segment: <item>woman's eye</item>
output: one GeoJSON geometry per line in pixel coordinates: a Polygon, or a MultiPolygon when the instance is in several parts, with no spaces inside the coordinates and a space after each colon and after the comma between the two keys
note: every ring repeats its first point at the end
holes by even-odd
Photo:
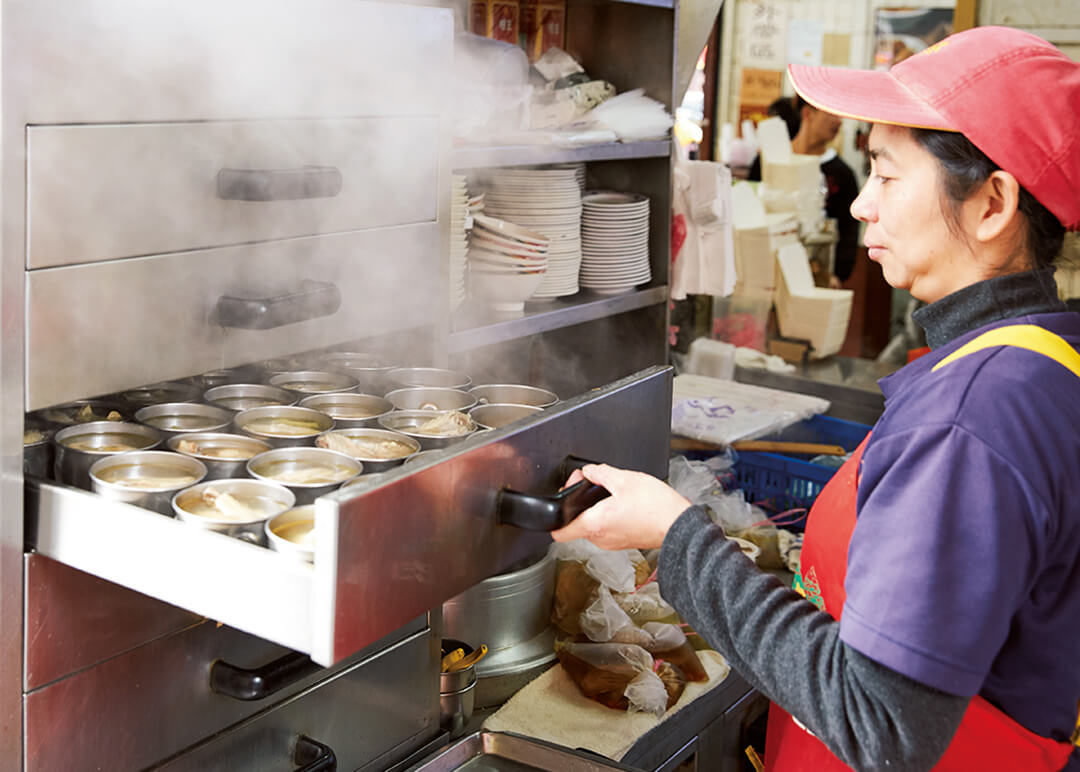
{"type": "Polygon", "coordinates": [[[891,180],[892,178],[884,176],[879,174],[874,174],[874,178],[877,183],[882,185],[891,180]]]}

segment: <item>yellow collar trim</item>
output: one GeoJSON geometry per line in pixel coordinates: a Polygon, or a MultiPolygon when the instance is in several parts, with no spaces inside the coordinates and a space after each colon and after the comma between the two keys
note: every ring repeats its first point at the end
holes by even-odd
{"type": "Polygon", "coordinates": [[[1080,378],[1080,353],[1061,337],[1036,325],[1021,324],[1001,327],[984,333],[961,347],[931,368],[933,372],[963,357],[984,349],[999,346],[1011,346],[1026,349],[1043,355],[1058,362],[1080,378]]]}

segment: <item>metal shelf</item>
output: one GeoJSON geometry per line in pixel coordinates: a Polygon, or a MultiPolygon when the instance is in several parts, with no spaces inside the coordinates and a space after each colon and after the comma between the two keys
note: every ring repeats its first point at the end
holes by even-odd
{"type": "Polygon", "coordinates": [[[665,139],[626,143],[606,143],[574,148],[561,148],[548,145],[481,145],[456,148],[453,152],[452,162],[455,170],[508,166],[536,165],[575,162],[587,162],[626,159],[655,158],[670,157],[672,141],[665,139]]]}
{"type": "Polygon", "coordinates": [[[447,346],[450,353],[456,353],[591,321],[667,302],[669,288],[665,285],[616,296],[602,296],[585,291],[568,299],[527,305],[523,316],[507,319],[479,318],[463,314],[455,318],[457,330],[448,336],[447,346]]]}

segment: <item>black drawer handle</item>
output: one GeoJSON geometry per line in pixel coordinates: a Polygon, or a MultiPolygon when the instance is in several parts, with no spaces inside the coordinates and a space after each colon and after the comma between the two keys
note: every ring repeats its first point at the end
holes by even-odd
{"type": "Polygon", "coordinates": [[[224,327],[246,329],[270,329],[330,315],[337,311],[341,304],[341,292],[334,283],[305,280],[301,283],[297,292],[261,298],[244,298],[228,295],[220,296],[215,312],[217,323],[224,327]]]}
{"type": "Polygon", "coordinates": [[[298,735],[293,756],[293,763],[299,765],[295,772],[336,772],[337,766],[336,755],[332,748],[311,738],[304,735],[298,735]]]}
{"type": "Polygon", "coordinates": [[[211,689],[215,692],[234,699],[244,701],[261,700],[322,669],[306,655],[298,652],[291,652],[257,669],[244,669],[220,660],[215,661],[211,667],[210,677],[211,689]]]}
{"type": "Polygon", "coordinates": [[[246,201],[277,201],[335,197],[341,192],[343,180],[341,172],[336,167],[320,166],[304,166],[296,169],[242,169],[224,168],[219,171],[217,177],[217,194],[220,199],[246,201]]]}
{"type": "MultiPolygon", "coordinates": [[[[607,490],[587,480],[582,480],[551,495],[540,495],[528,494],[506,488],[500,490],[496,501],[497,519],[499,523],[515,526],[526,530],[543,531],[553,531],[566,525],[582,512],[610,495],[607,490]]],[[[559,470],[563,480],[573,471],[593,462],[570,455],[559,470]]]]}

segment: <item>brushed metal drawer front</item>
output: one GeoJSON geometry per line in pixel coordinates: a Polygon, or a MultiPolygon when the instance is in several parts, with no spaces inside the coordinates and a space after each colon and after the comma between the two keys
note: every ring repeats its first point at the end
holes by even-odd
{"type": "Polygon", "coordinates": [[[239,727],[160,766],[162,772],[231,772],[248,769],[263,772],[290,772],[297,768],[291,757],[297,736],[302,734],[330,747],[337,757],[339,770],[352,770],[399,747],[401,757],[438,732],[439,711],[438,680],[439,642],[430,629],[411,637],[274,708],[239,727]]]}
{"type": "Polygon", "coordinates": [[[429,221],[437,218],[438,120],[432,116],[398,118],[42,127],[28,128],[28,267],[34,269],[251,242],[429,221]],[[236,195],[236,191],[219,191],[219,175],[224,170],[238,170],[245,180],[265,181],[271,173],[297,181],[293,189],[268,192],[276,196],[314,196],[281,200],[231,200],[218,197],[236,195]]]}
{"type": "MultiPolygon", "coordinates": [[[[316,673],[263,700],[245,703],[211,692],[209,685],[209,668],[217,658],[242,667],[258,667],[284,654],[285,649],[210,621],[151,643],[24,696],[25,769],[49,771],[112,770],[141,769],[158,762],[309,688],[403,640],[426,636],[426,619],[420,617],[337,668],[316,673]]],[[[437,667],[426,667],[429,656],[425,650],[411,650],[411,660],[402,669],[429,670],[434,680],[437,667]]],[[[345,710],[339,720],[350,720],[356,712],[345,710]]],[[[437,683],[433,697],[437,719],[437,683]]],[[[252,768],[241,764],[233,769],[252,768]]]]}
{"type": "Polygon", "coordinates": [[[243,246],[34,271],[27,274],[27,410],[216,369],[431,323],[439,312],[438,269],[439,241],[437,224],[425,224],[243,246]],[[213,314],[222,295],[271,296],[296,289],[306,280],[335,283],[343,297],[339,310],[330,315],[266,330],[239,330],[220,327],[213,314]]]}

